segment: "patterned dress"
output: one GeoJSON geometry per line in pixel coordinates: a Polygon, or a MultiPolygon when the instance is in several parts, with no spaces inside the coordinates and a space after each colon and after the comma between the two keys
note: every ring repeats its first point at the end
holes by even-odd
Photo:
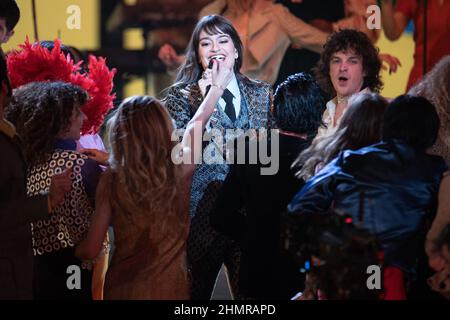
{"type": "Polygon", "coordinates": [[[75,140],[60,140],[56,143],[54,152],[49,157],[48,161],[30,168],[27,180],[27,196],[33,196],[49,191],[50,184],[52,176],[71,168],[72,189],[66,196],[62,204],[57,207],[47,220],[42,220],[32,223],[33,249],[35,257],[35,290],[34,294],[36,299],[91,299],[91,272],[74,255],[75,247],[85,236],[89,226],[90,218],[94,211],[95,187],[98,181],[101,170],[97,164],[83,155],[75,151],[76,145],[75,140]]]}

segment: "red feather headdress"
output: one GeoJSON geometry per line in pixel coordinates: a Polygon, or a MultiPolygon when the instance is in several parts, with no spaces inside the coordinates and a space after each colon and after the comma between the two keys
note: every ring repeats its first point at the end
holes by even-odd
{"type": "Polygon", "coordinates": [[[90,55],[88,60],[88,72],[81,74],[80,67],[81,61],[75,64],[68,54],[66,58],[61,51],[61,40],[57,39],[54,42],[54,48],[50,51],[39,44],[31,44],[27,38],[24,44],[20,45],[21,51],[14,51],[7,56],[8,72],[11,83],[13,89],[31,82],[42,81],[61,81],[74,84],[86,90],[89,95],[89,100],[82,110],[87,118],[84,122],[81,131],[82,134],[92,134],[97,133],[107,113],[113,106],[115,95],[111,93],[113,86],[113,78],[116,72],[116,68],[111,70],[107,67],[105,59],[103,58],[90,55]]]}

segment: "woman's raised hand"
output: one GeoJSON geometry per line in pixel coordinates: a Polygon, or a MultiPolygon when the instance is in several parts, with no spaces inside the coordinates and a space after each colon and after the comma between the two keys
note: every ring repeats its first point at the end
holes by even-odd
{"type": "Polygon", "coordinates": [[[216,86],[221,89],[225,90],[232,78],[233,74],[233,67],[228,64],[226,60],[222,61],[217,60],[213,60],[213,66],[211,70],[211,86],[216,86]]]}

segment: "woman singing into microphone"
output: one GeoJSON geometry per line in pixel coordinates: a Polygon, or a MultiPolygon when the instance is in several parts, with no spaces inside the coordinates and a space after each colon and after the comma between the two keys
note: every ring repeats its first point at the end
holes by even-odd
{"type": "Polygon", "coordinates": [[[196,25],[186,52],[186,58],[177,76],[175,84],[168,89],[165,104],[176,124],[177,128],[185,128],[204,98],[213,90],[222,93],[216,97],[216,109],[212,115],[205,134],[216,132],[228,133],[226,141],[213,135],[206,144],[204,141],[203,162],[198,166],[194,175],[191,192],[191,228],[188,240],[187,254],[192,280],[191,299],[210,299],[217,275],[224,262],[234,298],[240,298],[237,282],[240,252],[236,244],[214,231],[209,224],[209,215],[219,190],[230,168],[224,158],[222,145],[231,139],[237,138],[237,134],[229,134],[230,132],[245,131],[251,129],[270,128],[269,111],[272,101],[272,90],[269,84],[247,78],[240,73],[243,59],[242,43],[236,30],[227,19],[217,15],[211,15],[202,18],[196,25]],[[221,68],[229,68],[234,71],[228,84],[220,85],[211,80],[211,71],[207,66],[215,59],[221,68]]]}

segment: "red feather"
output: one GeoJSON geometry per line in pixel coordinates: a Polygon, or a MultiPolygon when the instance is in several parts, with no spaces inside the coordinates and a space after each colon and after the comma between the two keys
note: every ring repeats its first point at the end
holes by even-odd
{"type": "Polygon", "coordinates": [[[75,64],[68,54],[66,58],[60,48],[62,41],[58,39],[54,40],[55,46],[50,52],[47,48],[43,48],[38,44],[31,44],[27,36],[25,43],[20,46],[21,50],[10,53],[7,58],[8,72],[11,83],[13,89],[32,82],[43,81],[61,81],[74,84],[86,90],[89,95],[89,99],[82,109],[87,118],[84,122],[81,131],[82,134],[92,134],[97,133],[107,113],[113,106],[113,101],[116,95],[111,93],[113,86],[113,80],[116,70],[111,70],[107,67],[105,58],[97,58],[91,55],[89,57],[88,73],[81,73],[80,70],[81,61],[75,64]]]}

